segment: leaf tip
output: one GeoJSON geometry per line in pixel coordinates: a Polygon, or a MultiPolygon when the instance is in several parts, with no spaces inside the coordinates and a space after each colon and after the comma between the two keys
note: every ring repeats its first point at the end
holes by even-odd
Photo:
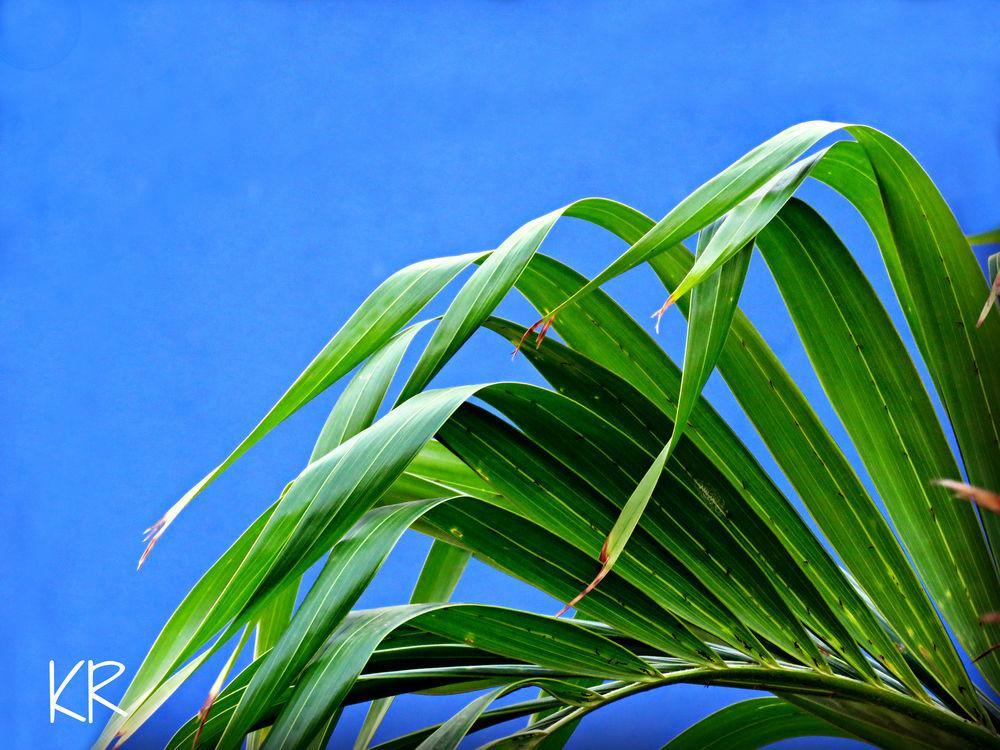
{"type": "Polygon", "coordinates": [[[547,318],[541,327],[536,338],[536,349],[540,346],[555,321],[556,316],[552,315],[551,317],[547,318]]]}
{"type": "Polygon", "coordinates": [[[540,346],[545,337],[555,320],[555,314],[538,320],[528,328],[525,331],[512,353],[511,358],[513,360],[519,352],[524,344],[531,334],[537,332],[536,341],[536,348],[540,346]]]}
{"type": "Polygon", "coordinates": [[[605,551],[602,548],[601,559],[602,567],[593,580],[579,593],[562,608],[554,617],[562,617],[569,609],[573,608],[585,597],[594,590],[603,579],[610,571],[610,567],[607,563],[605,551]]]}
{"type": "Polygon", "coordinates": [[[655,319],[655,331],[657,335],[660,333],[660,325],[663,316],[674,302],[673,295],[670,295],[661,308],[654,312],[650,317],[655,319]]]}
{"type": "Polygon", "coordinates": [[[1000,293],[1000,273],[998,273],[991,286],[990,292],[983,309],[976,323],[976,328],[980,328],[983,324],[988,315],[995,304],[1000,293]]]}
{"type": "Polygon", "coordinates": [[[545,320],[544,318],[537,321],[525,330],[525,331],[521,338],[516,345],[511,357],[512,361],[516,357],[525,342],[532,333],[539,329],[539,327],[544,324],[545,320]]]}
{"type": "Polygon", "coordinates": [[[140,570],[147,559],[156,543],[159,539],[167,526],[166,517],[163,517],[144,531],[142,541],[148,542],[137,564],[136,571],[140,570]]]}
{"type": "Polygon", "coordinates": [[[931,483],[949,490],[956,499],[968,500],[982,508],[1000,514],[1000,494],[959,481],[947,479],[934,479],[931,483]]]}
{"type": "Polygon", "coordinates": [[[218,695],[219,690],[214,685],[198,713],[199,719],[199,724],[194,736],[192,743],[192,750],[196,750],[198,746],[202,732],[214,702],[218,695]]]}

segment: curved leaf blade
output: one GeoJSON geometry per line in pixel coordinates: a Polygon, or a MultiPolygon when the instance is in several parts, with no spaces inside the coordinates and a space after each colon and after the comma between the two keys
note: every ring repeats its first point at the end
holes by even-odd
{"type": "MultiPolygon", "coordinates": [[[[556,341],[526,354],[553,386],[579,400],[611,422],[621,425],[653,454],[669,435],[652,417],[650,402],[666,416],[675,414],[681,372],[643,329],[599,289],[563,312],[554,325],[564,339],[578,352],[612,371],[617,378],[580,379],[593,369],[580,355],[560,348],[556,341]]],[[[699,402],[689,426],[688,438],[739,491],[738,496],[789,551],[799,572],[809,580],[823,599],[818,602],[809,594],[797,611],[863,674],[872,674],[857,646],[885,656],[885,663],[919,695],[923,689],[860,596],[791,505],[724,421],[705,402],[699,402]],[[809,612],[823,618],[823,623],[809,619],[809,612]],[[846,637],[844,627],[857,643],[846,637]]],[[[842,466],[867,501],[867,496],[834,442],[830,440],[801,395],[787,379],[771,350],[739,310],[718,362],[724,376],[734,382],[734,391],[754,421],[782,419],[790,406],[800,407],[775,429],[762,430],[765,438],[792,435],[813,424],[827,440],[830,455],[823,460],[842,466]]],[[[541,311],[582,287],[586,279],[550,258],[538,255],[517,286],[541,311]]],[[[791,440],[768,447],[784,449],[791,467],[799,472],[794,479],[810,481],[810,496],[828,492],[832,502],[841,500],[836,492],[843,484],[816,481],[829,472],[817,454],[802,455],[802,443],[791,440]],[[802,458],[816,462],[800,471],[802,458]]],[[[653,260],[654,269],[669,285],[683,278],[694,259],[683,247],[677,246],[653,260]]],[[[810,591],[796,580],[796,571],[785,569],[781,576],[787,583],[779,590],[810,591]]],[[[653,222],[635,212],[635,233],[653,222]]],[[[682,312],[688,312],[688,296],[678,302],[682,312]]],[[[776,549],[776,544],[763,542],[761,548],[776,549]]],[[[749,528],[752,521],[744,517],[740,525],[749,528]]],[[[711,510],[717,506],[708,499],[705,506],[711,510]]],[[[776,551],[768,557],[779,561],[776,551]]]]}
{"type": "Polygon", "coordinates": [[[566,705],[583,706],[595,705],[601,701],[601,694],[565,681],[542,679],[515,682],[491,692],[474,700],[438,728],[418,745],[418,750],[456,750],[461,742],[492,703],[501,697],[522,688],[534,685],[566,705]]]}
{"type": "Polygon", "coordinates": [[[311,736],[322,719],[339,706],[375,648],[392,630],[412,621],[433,632],[462,641],[472,641],[485,650],[530,661],[558,670],[606,677],[623,676],[631,679],[650,680],[659,674],[647,664],[616,644],[569,622],[504,608],[478,605],[430,604],[397,607],[360,614],[336,633],[324,653],[307,672],[282,710],[268,736],[265,748],[293,748],[306,737],[311,736]]]}
{"type": "Polygon", "coordinates": [[[377,350],[460,272],[481,257],[482,252],[418,262],[396,272],[375,289],[251,431],[224,460],[183,495],[151,529],[149,545],[143,555],[144,559],[165,530],[186,506],[210,484],[272,429],[377,350]]]}
{"type": "MultiPolygon", "coordinates": [[[[635,240],[631,240],[629,249],[585,285],[553,307],[551,315],[560,312],[607,281],[644,262],[675,245],[717,219],[777,176],[790,164],[825,137],[844,126],[839,123],[813,121],[799,124],[788,128],[752,150],[693,192],[664,217],[635,240]]],[[[745,238],[738,246],[745,244],[745,238]]]]}
{"type": "MultiPolygon", "coordinates": [[[[749,264],[753,244],[740,251],[736,259],[715,271],[692,295],[684,361],[673,429],[669,439],[639,481],[610,532],[601,553],[602,569],[595,581],[599,581],[616,562],[637,525],[663,471],[681,437],[700,394],[712,371],[727,337],[749,264]]],[[[699,253],[704,252],[710,246],[716,232],[717,225],[713,225],[701,233],[699,240],[699,253]]]]}
{"type": "Polygon", "coordinates": [[[738,702],[717,711],[688,728],[664,746],[662,750],[756,750],[779,741],[801,737],[814,736],[853,737],[816,716],[779,698],[767,697],[738,702]]]}
{"type": "MultiPolygon", "coordinates": [[[[1000,349],[1000,319],[989,315],[978,330],[974,326],[987,293],[981,269],[950,209],[924,170],[899,143],[872,128],[852,126],[849,130],[859,143],[837,145],[838,156],[816,172],[816,177],[830,185],[857,207],[876,237],[891,280],[918,347],[951,422],[970,483],[985,487],[1000,487],[1000,412],[994,395],[1000,391],[1000,370],[988,365],[1000,349]]],[[[1000,554],[1000,519],[989,516],[983,517],[994,558],[1000,554]]],[[[1000,679],[1000,655],[981,665],[995,687],[1000,679]]]]}
{"type": "Polygon", "coordinates": [[[220,747],[237,747],[270,703],[293,679],[312,657],[368,585],[404,531],[421,515],[442,501],[430,500],[395,506],[384,506],[371,511],[333,549],[326,564],[276,645],[264,657],[242,697],[219,743],[220,747]]]}
{"type": "MultiPolygon", "coordinates": [[[[824,388],[847,429],[927,587],[962,642],[975,654],[989,646],[987,629],[978,624],[979,613],[1000,608],[1000,586],[983,540],[974,507],[955,503],[931,482],[939,476],[956,476],[959,471],[920,378],[888,316],[854,259],[829,227],[811,208],[798,201],[790,203],[757,240],[824,388]]],[[[968,701],[975,691],[964,672],[952,676],[946,687],[956,699],[968,701]]],[[[936,641],[915,640],[914,646],[928,659],[936,641]]],[[[908,623],[911,644],[917,629],[934,629],[934,624],[908,623]]]]}

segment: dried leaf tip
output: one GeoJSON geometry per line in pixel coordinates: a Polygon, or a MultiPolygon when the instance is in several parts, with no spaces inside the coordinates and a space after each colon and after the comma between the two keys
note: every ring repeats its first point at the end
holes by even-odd
{"type": "Polygon", "coordinates": [[[649,317],[656,319],[655,327],[655,331],[657,335],[660,333],[660,324],[663,316],[674,302],[673,295],[670,295],[662,306],[649,317]]]}
{"type": "Polygon", "coordinates": [[[1000,273],[998,273],[995,278],[992,285],[984,307],[976,323],[977,328],[981,327],[989,313],[995,304],[1000,293],[1000,273]]]}
{"type": "Polygon", "coordinates": [[[562,608],[555,616],[557,618],[562,616],[571,609],[575,607],[581,600],[594,590],[603,579],[610,571],[610,567],[602,566],[602,568],[591,582],[579,593],[562,608]]]}
{"type": "Polygon", "coordinates": [[[515,348],[511,356],[512,361],[514,359],[529,336],[538,329],[544,322],[544,318],[537,321],[528,328],[525,331],[515,348]]]}
{"type": "Polygon", "coordinates": [[[148,528],[143,532],[142,541],[147,542],[163,527],[165,520],[162,518],[148,528]]]}
{"type": "Polygon", "coordinates": [[[215,700],[218,695],[219,691],[217,686],[213,686],[198,713],[199,719],[199,724],[194,736],[192,744],[192,750],[196,750],[204,727],[215,700]]]}
{"type": "Polygon", "coordinates": [[[544,323],[538,333],[536,340],[536,349],[540,346],[555,321],[556,316],[552,314],[544,323]]]}
{"type": "Polygon", "coordinates": [[[156,543],[159,539],[166,527],[166,517],[159,520],[146,530],[143,534],[142,542],[148,542],[138,562],[136,570],[140,569],[148,557],[156,543]]]}
{"type": "Polygon", "coordinates": [[[602,566],[595,578],[579,593],[562,608],[555,616],[557,618],[561,617],[572,608],[576,606],[584,597],[594,590],[603,579],[610,571],[611,567],[608,563],[608,545],[609,539],[606,539],[599,555],[599,561],[602,566]]]}
{"type": "Polygon", "coordinates": [[[531,334],[537,331],[536,344],[536,348],[540,346],[545,337],[555,320],[555,314],[537,321],[531,326],[527,328],[512,353],[511,358],[513,360],[531,334]]]}
{"type": "Polygon", "coordinates": [[[958,481],[945,479],[939,479],[932,482],[951,491],[956,499],[964,499],[975,503],[981,507],[996,513],[1000,513],[1000,494],[958,481]]]}

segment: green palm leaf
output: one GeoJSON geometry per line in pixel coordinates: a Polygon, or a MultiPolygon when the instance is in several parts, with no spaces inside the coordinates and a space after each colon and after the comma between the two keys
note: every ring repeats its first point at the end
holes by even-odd
{"type": "MultiPolygon", "coordinates": [[[[974,507],[952,501],[945,490],[932,486],[933,478],[958,475],[958,468],[918,375],[888,317],[851,256],[824,222],[803,203],[790,204],[758,240],[822,383],[844,423],[931,595],[968,649],[976,655],[989,646],[990,629],[979,626],[979,614],[1000,608],[1000,585],[980,532],[974,507]]],[[[960,702],[975,695],[964,670],[954,669],[946,687],[960,702]]],[[[916,641],[916,649],[926,658],[944,646],[940,630],[929,640],[916,641]]]]}
{"type": "Polygon", "coordinates": [[[143,560],[170,524],[189,503],[230,466],[275,427],[376,351],[437,294],[452,279],[483,254],[474,253],[418,262],[395,273],[373,292],[292,384],[256,426],[233,450],[228,457],[182,496],[152,528],[152,533],[143,560]]]}
{"type": "MultiPolygon", "coordinates": [[[[742,249],[739,259],[718,270],[692,295],[691,314],[687,334],[687,343],[674,423],[670,437],[636,485],[610,532],[600,553],[601,571],[581,594],[566,606],[572,606],[602,579],[618,559],[639,521],[667,463],[679,442],[702,389],[712,371],[728,333],[749,264],[752,245],[742,249]]],[[[704,252],[715,236],[717,224],[704,229],[699,237],[699,252],[704,252]]]]}
{"type": "Polygon", "coordinates": [[[631,207],[602,198],[585,198],[526,223],[492,251],[429,261],[404,268],[375,290],[245,439],[151,530],[153,543],[185,505],[276,425],[354,370],[321,432],[306,468],[194,586],[165,625],[97,744],[125,741],[220,648],[236,643],[206,707],[180,728],[168,747],[188,747],[321,748],[329,741],[344,705],[373,702],[354,747],[366,749],[395,694],[486,691],[451,718],[379,747],[455,747],[470,731],[521,716],[526,722],[491,748],[559,748],[590,713],[637,693],[681,683],[761,689],[777,696],[731,705],[681,734],[666,747],[754,747],[793,736],[827,734],[854,737],[882,747],[999,747],[1000,710],[976,686],[958,648],[963,648],[993,687],[1000,683],[998,574],[996,564],[1000,517],[949,497],[937,479],[1000,489],[1000,371],[986,365],[1000,348],[1000,319],[970,245],[928,176],[898,143],[869,127],[812,121],[790,128],[753,150],[696,190],[656,223],[631,207]],[[822,385],[886,510],[887,517],[798,386],[737,304],[753,247],[760,248],[822,385]],[[854,259],[820,215],[793,196],[809,175],[829,185],[858,209],[873,233],[919,353],[945,411],[941,420],[902,338],[854,259]],[[434,379],[481,327],[519,346],[533,329],[539,337],[523,354],[550,387],[507,382],[427,390],[434,379]],[[688,321],[682,368],[600,286],[644,262],[653,268],[688,321]],[[449,599],[470,556],[578,608],[574,621],[449,599]],[[409,605],[350,611],[403,532],[411,528],[435,538],[409,605]],[[561,217],[582,219],[624,240],[626,250],[591,281],[538,251],[561,217]],[[826,539],[821,540],[721,415],[700,394],[716,367],[826,539]],[[428,324],[434,329],[392,409],[376,420],[409,345],[428,324]],[[493,316],[515,287],[543,317],[527,329],[493,316]],[[405,326],[465,268],[477,265],[440,318],[405,326]],[[253,662],[223,686],[252,626],[257,629],[253,662]],[[493,702],[527,685],[543,689],[538,698],[499,708],[493,702]],[[302,575],[324,556],[326,563],[300,605],[295,604],[302,575]],[[681,244],[699,232],[697,256],[681,244]],[[813,150],[837,131],[847,139],[813,150]],[[563,341],[541,342],[551,327],[563,341]]]}
{"type": "Polygon", "coordinates": [[[808,736],[849,736],[821,719],[779,698],[756,698],[732,704],[712,714],[689,728],[665,745],[663,750],[755,750],[786,739],[808,736]]]}

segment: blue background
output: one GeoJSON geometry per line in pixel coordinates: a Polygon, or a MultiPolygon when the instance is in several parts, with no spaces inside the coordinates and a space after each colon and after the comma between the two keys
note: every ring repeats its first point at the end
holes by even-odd
{"type": "MultiPolygon", "coordinates": [[[[1000,218],[1000,7],[994,2],[763,3],[425,2],[137,2],[116,4],[9,0],[0,5],[0,403],[4,424],[1,515],[4,687],[0,713],[8,747],[85,748],[98,729],[47,717],[47,663],[54,658],[61,674],[78,659],[121,660],[131,676],[162,623],[197,577],[302,466],[334,394],[324,396],[278,430],[199,499],[177,522],[141,573],[134,573],[140,532],[242,436],[375,284],[394,269],[416,259],[492,247],[522,222],[579,197],[605,194],[660,216],[694,187],[763,139],[798,120],[828,118],[875,124],[904,142],[929,170],[969,232],[991,228],[1000,218]]],[[[734,690],[677,687],[633,699],[588,718],[569,747],[658,747],[688,724],[739,696],[734,690]]],[[[825,402],[766,273],[755,265],[743,303],[841,439],[844,434],[825,402]]],[[[534,377],[525,362],[509,363],[507,347],[482,335],[440,376],[439,383],[534,377]]],[[[545,249],[591,274],[622,249],[596,231],[566,223],[557,228],[545,249]]],[[[405,538],[362,604],[405,601],[428,543],[416,535],[405,538]]],[[[474,565],[456,595],[552,611],[552,600],[474,565]]],[[[138,735],[133,747],[157,748],[200,703],[215,671],[212,664],[138,735]]],[[[889,291],[877,252],[856,217],[814,185],[805,194],[829,211],[881,291],[889,291]]],[[[382,738],[448,716],[457,702],[407,697],[390,714],[382,738]]],[[[638,270],[608,287],[638,316],[657,308],[665,295],[650,274],[638,270]]],[[[773,466],[723,388],[713,381],[709,393],[769,468],[773,466]]],[[[671,317],[661,340],[676,354],[683,327],[671,317]]],[[[361,720],[356,708],[345,715],[342,743],[361,720]]],[[[532,316],[516,302],[506,312],[528,322],[532,316]]],[[[126,687],[124,678],[106,691],[114,699],[126,687]]],[[[83,699],[79,685],[65,703],[83,699]]]]}

